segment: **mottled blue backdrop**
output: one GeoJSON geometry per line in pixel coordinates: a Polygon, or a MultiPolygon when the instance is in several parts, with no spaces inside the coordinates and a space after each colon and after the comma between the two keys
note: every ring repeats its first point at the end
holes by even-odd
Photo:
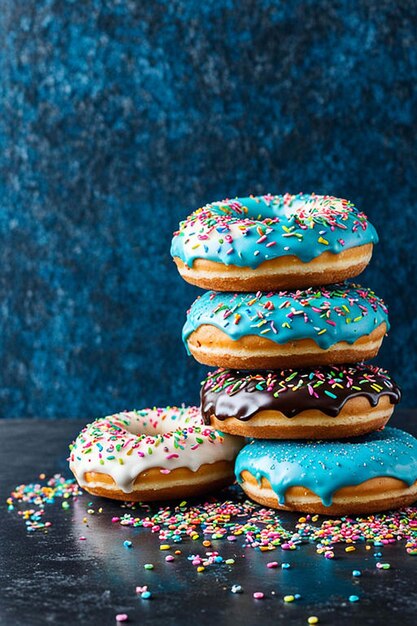
{"type": "Polygon", "coordinates": [[[390,304],[392,330],[379,357],[403,385],[405,405],[417,405],[415,396],[417,364],[416,277],[417,143],[417,1],[366,0],[357,4],[349,1],[197,0],[0,0],[0,192],[0,291],[1,330],[0,416],[91,417],[122,409],[157,404],[196,402],[204,369],[186,355],[179,338],[185,311],[198,292],[180,279],[169,256],[170,237],[180,218],[207,201],[251,193],[312,191],[348,197],[369,214],[382,236],[371,266],[361,278],[390,304]]]}

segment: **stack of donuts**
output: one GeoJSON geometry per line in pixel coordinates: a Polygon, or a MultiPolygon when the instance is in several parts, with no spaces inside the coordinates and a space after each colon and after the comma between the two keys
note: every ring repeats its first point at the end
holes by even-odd
{"type": "Polygon", "coordinates": [[[410,504],[417,498],[417,440],[408,433],[385,426],[400,398],[400,390],[388,373],[375,365],[364,363],[376,356],[389,327],[386,304],[371,290],[351,281],[368,265],[378,235],[366,216],[350,202],[334,197],[308,194],[238,198],[212,203],[192,213],[174,234],[171,253],[183,279],[208,290],[191,305],[182,334],[187,349],[200,363],[217,367],[202,383],[201,410],[205,423],[226,434],[249,438],[236,458],[235,476],[248,496],[259,503],[281,509],[332,514],[368,513],[410,504]]]}

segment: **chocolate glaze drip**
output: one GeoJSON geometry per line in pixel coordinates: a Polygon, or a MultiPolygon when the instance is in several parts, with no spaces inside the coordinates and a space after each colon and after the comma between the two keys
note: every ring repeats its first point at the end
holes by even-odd
{"type": "Polygon", "coordinates": [[[211,374],[202,382],[201,399],[201,410],[205,422],[209,424],[211,415],[215,415],[217,419],[222,420],[233,417],[243,421],[248,420],[258,412],[264,410],[272,410],[279,411],[289,418],[293,417],[303,411],[311,409],[319,410],[329,416],[336,417],[349,399],[360,396],[368,399],[371,407],[375,407],[381,396],[388,395],[392,404],[397,404],[401,398],[401,390],[385,370],[372,365],[360,364],[354,366],[325,366],[310,370],[305,369],[274,371],[239,371],[220,368],[211,374]]]}

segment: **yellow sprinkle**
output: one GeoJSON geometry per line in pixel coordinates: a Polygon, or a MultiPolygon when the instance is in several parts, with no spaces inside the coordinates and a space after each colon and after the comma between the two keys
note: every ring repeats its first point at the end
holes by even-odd
{"type": "Polygon", "coordinates": [[[123,459],[119,457],[118,460],[119,464],[121,465],[125,464],[124,463],[123,459]]]}
{"type": "Polygon", "coordinates": [[[185,500],[183,501],[179,504],[179,506],[180,508],[185,507],[187,503],[185,500]]]}
{"type": "Polygon", "coordinates": [[[298,521],[300,523],[304,523],[306,522],[306,518],[304,517],[300,517],[298,521]]]}
{"type": "Polygon", "coordinates": [[[193,534],[192,536],[191,534],[191,539],[195,541],[196,540],[200,537],[199,536],[198,534],[193,534]]]}
{"type": "Polygon", "coordinates": [[[83,519],[83,523],[87,523],[87,519],[85,516],[83,519]]]}
{"type": "Polygon", "coordinates": [[[354,322],[357,322],[361,320],[362,319],[362,315],[360,315],[353,319],[354,322]]]}
{"type": "Polygon", "coordinates": [[[307,624],[313,625],[317,624],[319,621],[318,617],[314,616],[310,616],[307,621],[309,623],[307,624]]]}
{"type": "Polygon", "coordinates": [[[318,335],[324,334],[325,333],[327,329],[321,329],[318,333],[318,335]]]}
{"type": "Polygon", "coordinates": [[[350,552],[355,551],[356,548],[353,546],[349,546],[345,548],[345,552],[350,552]]]}
{"type": "Polygon", "coordinates": [[[320,518],[318,517],[320,516],[316,515],[312,517],[312,521],[315,522],[320,518]]]}
{"type": "Polygon", "coordinates": [[[101,506],[98,510],[99,513],[102,513],[103,509],[101,506]]]}
{"type": "Polygon", "coordinates": [[[163,551],[168,550],[172,547],[168,544],[161,544],[160,546],[160,550],[163,551]]]}
{"type": "Polygon", "coordinates": [[[197,572],[200,573],[204,571],[205,571],[205,567],[201,566],[197,567],[197,572]]]}
{"type": "Polygon", "coordinates": [[[318,239],[318,242],[324,245],[328,245],[330,243],[327,240],[320,236],[318,239]]]}
{"type": "Polygon", "coordinates": [[[209,547],[211,546],[211,542],[208,540],[206,540],[202,542],[202,545],[205,547],[209,547]]]}
{"type": "Polygon", "coordinates": [[[284,602],[293,602],[295,599],[294,595],[287,595],[283,597],[284,602]]]}
{"type": "Polygon", "coordinates": [[[91,515],[95,513],[96,512],[92,509],[88,509],[87,512],[87,513],[91,515]]]}

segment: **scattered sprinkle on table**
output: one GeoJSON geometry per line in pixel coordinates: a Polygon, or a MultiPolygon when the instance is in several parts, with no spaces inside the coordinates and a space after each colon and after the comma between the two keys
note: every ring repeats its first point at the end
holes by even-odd
{"type": "Polygon", "coordinates": [[[56,474],[47,480],[43,473],[39,475],[39,482],[18,485],[7,500],[8,510],[11,511],[17,510],[18,515],[22,517],[26,525],[27,531],[32,532],[42,530],[46,532],[52,524],[50,521],[44,521],[45,507],[53,504],[58,500],[63,499],[61,504],[62,508],[66,509],[70,508],[70,500],[76,498],[83,493],[74,479],[65,479],[61,474],[56,474]],[[22,505],[29,505],[29,508],[22,507],[22,505]]]}
{"type": "Polygon", "coordinates": [[[283,597],[283,601],[286,603],[290,603],[301,598],[300,594],[288,594],[283,597]]]}

